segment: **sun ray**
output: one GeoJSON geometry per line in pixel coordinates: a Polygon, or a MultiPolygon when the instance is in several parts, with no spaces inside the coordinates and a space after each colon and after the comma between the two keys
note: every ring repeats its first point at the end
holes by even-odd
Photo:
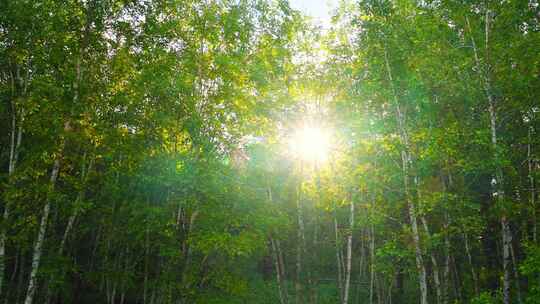
{"type": "Polygon", "coordinates": [[[330,138],[328,132],[321,128],[312,126],[304,126],[296,131],[291,140],[290,146],[292,151],[295,156],[305,161],[318,163],[325,162],[328,158],[330,138]]]}

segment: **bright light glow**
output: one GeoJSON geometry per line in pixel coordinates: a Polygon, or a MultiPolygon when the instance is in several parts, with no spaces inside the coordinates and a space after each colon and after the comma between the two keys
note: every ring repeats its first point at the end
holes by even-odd
{"type": "Polygon", "coordinates": [[[291,149],[295,156],[300,158],[303,160],[313,162],[323,162],[327,160],[330,146],[330,141],[329,134],[320,128],[306,126],[296,131],[290,143],[291,149]]]}

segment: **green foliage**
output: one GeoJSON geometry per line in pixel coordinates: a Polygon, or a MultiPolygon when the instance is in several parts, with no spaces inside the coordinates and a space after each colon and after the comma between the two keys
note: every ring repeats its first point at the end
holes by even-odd
{"type": "Polygon", "coordinates": [[[520,272],[527,277],[530,283],[529,293],[526,299],[527,303],[537,303],[540,295],[540,285],[538,281],[540,277],[540,251],[538,245],[533,243],[526,243],[525,246],[526,257],[519,267],[520,272]]]}
{"type": "Polygon", "coordinates": [[[500,295],[495,295],[490,292],[482,292],[481,294],[475,297],[471,300],[471,304],[492,304],[501,303],[500,295]]]}
{"type": "Polygon", "coordinates": [[[200,1],[36,1],[0,1],[0,206],[3,213],[0,228],[0,301],[7,303],[23,303],[33,269],[37,271],[35,303],[283,303],[341,303],[349,278],[348,303],[419,303],[422,272],[426,272],[429,303],[502,303],[504,279],[510,286],[511,303],[536,303],[540,295],[540,249],[536,243],[538,219],[539,139],[538,95],[540,82],[538,1],[451,1],[373,0],[341,1],[329,28],[321,30],[284,0],[200,1]],[[304,125],[316,125],[331,133],[331,152],[326,162],[311,162],[289,152],[292,135],[304,125]],[[512,242],[502,243],[501,219],[509,221],[512,242]],[[505,276],[502,267],[504,249],[513,250],[505,276]],[[41,246],[38,231],[45,231],[41,246]]]}

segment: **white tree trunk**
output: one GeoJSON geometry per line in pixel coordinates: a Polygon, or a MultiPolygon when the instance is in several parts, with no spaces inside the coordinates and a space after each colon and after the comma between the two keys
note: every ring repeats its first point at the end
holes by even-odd
{"type": "MultiPolygon", "coordinates": [[[[501,207],[504,203],[504,177],[502,168],[500,164],[499,148],[497,130],[497,117],[496,102],[492,89],[489,58],[489,43],[490,29],[492,18],[490,9],[486,7],[484,17],[485,31],[484,29],[485,39],[485,55],[484,62],[480,61],[479,53],[468,17],[465,20],[469,29],[477,71],[482,82],[484,91],[488,104],[488,108],[491,137],[491,143],[494,153],[493,161],[495,162],[495,170],[493,178],[493,195],[497,204],[501,207]]],[[[503,304],[511,304],[510,292],[511,284],[511,252],[512,235],[509,222],[506,213],[503,209],[503,214],[500,219],[502,239],[503,278],[503,304]]]]}
{"type": "Polygon", "coordinates": [[[510,268],[511,261],[511,257],[512,235],[510,229],[509,223],[505,214],[501,218],[501,224],[503,244],[503,297],[503,304],[511,304],[510,292],[511,294],[511,266],[510,268]]]}
{"type": "MultiPolygon", "coordinates": [[[[448,304],[450,300],[449,294],[450,280],[450,262],[451,246],[449,234],[449,229],[451,221],[451,217],[448,211],[448,207],[445,207],[444,214],[444,219],[443,228],[445,232],[444,237],[444,259],[443,272],[442,279],[443,277],[442,292],[442,304],[448,304]]],[[[447,193],[453,189],[453,183],[452,174],[448,171],[448,185],[445,181],[441,172],[441,183],[443,187],[443,193],[446,198],[447,193]]],[[[445,206],[447,203],[445,198],[445,200],[445,206]]]]}
{"type": "Polygon", "coordinates": [[[301,189],[298,185],[297,202],[297,220],[298,224],[297,237],[296,267],[296,280],[295,284],[296,296],[296,303],[298,304],[303,302],[303,298],[302,294],[303,290],[302,285],[302,280],[301,273],[302,275],[303,257],[305,241],[304,224],[302,205],[301,202],[301,189]]]}
{"type": "MultiPolygon", "coordinates": [[[[285,272],[283,262],[282,254],[279,242],[279,240],[274,240],[274,238],[270,236],[270,240],[272,249],[272,255],[274,262],[276,273],[276,278],[278,286],[278,290],[281,304],[288,304],[288,297],[287,286],[285,280],[285,272]]],[[[268,184],[267,189],[267,198],[269,203],[273,203],[273,199],[271,187],[268,184]]]]}
{"type": "Polygon", "coordinates": [[[277,282],[280,301],[281,304],[286,304],[288,303],[286,294],[286,290],[283,289],[287,287],[283,284],[282,272],[279,258],[278,248],[275,241],[272,237],[270,237],[270,241],[272,249],[272,255],[276,273],[276,280],[277,282]]]}
{"type": "Polygon", "coordinates": [[[408,209],[412,228],[413,236],[413,240],[415,248],[415,253],[416,263],[418,271],[418,275],[420,288],[420,296],[421,294],[420,303],[423,304],[427,304],[427,286],[426,271],[423,260],[422,253],[420,245],[420,238],[418,228],[415,208],[413,204],[409,201],[408,205],[408,209]]]}
{"type": "MultiPolygon", "coordinates": [[[[25,300],[25,304],[32,304],[35,291],[37,287],[37,274],[41,258],[43,244],[47,227],[50,208],[50,199],[47,198],[46,203],[43,209],[37,239],[34,246],[32,265],[27,292],[25,300]]],[[[65,147],[65,143],[62,135],[60,138],[60,148],[55,158],[49,184],[49,191],[54,191],[60,168],[60,163],[65,147]]],[[[78,100],[78,87],[80,80],[80,56],[77,61],[76,68],[77,75],[74,84],[74,94],[73,101],[75,104],[78,100]]],[[[71,131],[71,124],[69,119],[64,122],[64,132],[68,132],[71,131]]]]}
{"type": "MultiPolygon", "coordinates": [[[[432,264],[433,277],[436,291],[437,301],[440,304],[442,301],[442,294],[440,276],[440,272],[437,260],[432,248],[430,255],[430,256],[432,264]]],[[[431,236],[428,224],[426,218],[423,216],[421,216],[421,221],[425,232],[428,238],[431,238],[431,236]]]]}
{"type": "MultiPolygon", "coordinates": [[[[27,292],[25,300],[25,304],[32,304],[34,295],[37,288],[37,274],[41,258],[43,244],[47,227],[50,210],[50,200],[48,197],[45,206],[44,206],[37,239],[34,246],[32,265],[27,292]]],[[[82,57],[86,50],[87,38],[89,34],[91,22],[87,20],[85,25],[81,48],[75,63],[75,78],[73,82],[73,95],[72,102],[75,106],[79,101],[79,87],[82,78],[81,67],[82,57]]],[[[50,180],[49,191],[53,191],[55,186],[60,169],[60,161],[63,155],[65,148],[65,143],[62,135],[60,138],[60,148],[54,162],[50,180]]],[[[64,132],[69,132],[72,130],[71,126],[70,117],[64,123],[64,132]]],[[[91,17],[90,8],[87,12],[87,17],[91,17]]]]}
{"type": "MultiPolygon", "coordinates": [[[[444,243],[445,247],[445,255],[444,262],[443,277],[444,281],[443,288],[443,296],[442,300],[443,300],[442,304],[448,304],[450,301],[449,293],[450,279],[450,240],[448,236],[449,235],[445,235],[444,243]]],[[[447,229],[444,230],[448,231],[447,229]]]]}
{"type": "Polygon", "coordinates": [[[344,291],[343,284],[343,271],[341,255],[340,251],[341,251],[339,236],[338,224],[337,217],[336,213],[334,211],[334,220],[335,242],[336,261],[337,269],[337,283],[339,294],[340,302],[343,302],[343,289],[344,291]]]}
{"type": "MultiPolygon", "coordinates": [[[[8,178],[14,173],[16,165],[18,159],[19,149],[22,139],[22,125],[21,121],[17,127],[17,113],[16,108],[14,102],[12,102],[12,122],[10,140],[10,150],[8,170],[8,178]]],[[[0,297],[2,294],[4,281],[5,271],[5,257],[6,243],[7,233],[6,224],[9,218],[9,206],[6,201],[2,215],[2,220],[3,228],[0,229],[0,297]]],[[[22,114],[21,119],[22,121],[22,114]]]]}
{"type": "Polygon", "coordinates": [[[464,241],[465,248],[467,257],[471,268],[471,275],[473,280],[473,284],[475,296],[479,294],[479,289],[478,278],[475,270],[474,265],[472,258],[471,251],[469,243],[468,236],[466,233],[463,233],[464,241]]]}
{"type": "MultiPolygon", "coordinates": [[[[60,255],[62,254],[65,247],[65,245],[67,241],[69,233],[71,230],[73,226],[77,216],[77,211],[73,211],[68,220],[68,225],[67,223],[66,228],[63,235],[60,246],[58,251],[60,255]]],[[[79,197],[76,199],[76,203],[81,201],[83,199],[79,197]]]]}
{"type": "Polygon", "coordinates": [[[370,290],[369,295],[370,293],[370,299],[368,303],[373,304],[374,294],[374,290],[375,274],[374,270],[375,266],[375,254],[374,250],[375,246],[375,241],[374,228],[372,223],[369,230],[370,242],[369,248],[370,254],[370,290]]]}
{"type": "Polygon", "coordinates": [[[72,229],[79,212],[79,204],[81,204],[84,199],[85,195],[85,187],[88,179],[88,175],[92,168],[94,160],[91,159],[86,166],[86,152],[83,157],[83,163],[81,167],[81,178],[82,188],[78,194],[74,204],[74,208],[68,220],[68,223],[64,232],[58,251],[60,255],[62,254],[70,232],[72,229]]]}
{"type": "Polygon", "coordinates": [[[355,288],[355,292],[356,304],[360,303],[359,302],[360,283],[362,280],[364,267],[365,253],[364,232],[362,231],[360,239],[360,253],[358,271],[358,275],[357,279],[358,283],[357,287],[355,288]]]}
{"type": "Polygon", "coordinates": [[[417,217],[414,203],[410,189],[409,180],[411,176],[409,171],[412,161],[410,153],[410,144],[406,124],[406,118],[405,114],[401,108],[398,98],[394,83],[386,46],[384,48],[384,55],[388,79],[391,87],[396,115],[396,119],[401,143],[404,147],[401,152],[404,189],[412,231],[415,250],[415,257],[418,274],[418,278],[420,290],[420,304],[428,304],[427,295],[427,280],[426,271],[422,255],[422,251],[420,243],[420,235],[418,229],[417,217]]]}
{"type": "MultiPolygon", "coordinates": [[[[50,199],[48,199],[43,209],[37,239],[34,246],[32,261],[32,265],[27,292],[24,304],[32,304],[34,295],[37,287],[37,273],[39,268],[41,257],[43,244],[47,227],[48,219],[50,211],[50,199]]],[[[54,162],[52,171],[50,179],[50,191],[53,191],[56,183],[60,168],[60,157],[58,156],[54,162]]]]}
{"type": "Polygon", "coordinates": [[[349,299],[350,279],[351,275],[352,255],[352,235],[354,227],[354,202],[351,198],[350,203],[350,218],[349,227],[350,231],[348,232],[347,239],[347,251],[345,275],[345,281],[343,295],[343,299],[342,303],[347,304],[349,299]]]}

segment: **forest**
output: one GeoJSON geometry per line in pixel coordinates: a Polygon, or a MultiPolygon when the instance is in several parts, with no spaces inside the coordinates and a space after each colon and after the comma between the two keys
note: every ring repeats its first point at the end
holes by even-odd
{"type": "Polygon", "coordinates": [[[102,303],[107,304],[330,304],[540,304],[539,178],[540,172],[540,4],[539,0],[341,0],[331,14],[331,24],[325,28],[284,0],[0,0],[0,304],[102,303]]]}

